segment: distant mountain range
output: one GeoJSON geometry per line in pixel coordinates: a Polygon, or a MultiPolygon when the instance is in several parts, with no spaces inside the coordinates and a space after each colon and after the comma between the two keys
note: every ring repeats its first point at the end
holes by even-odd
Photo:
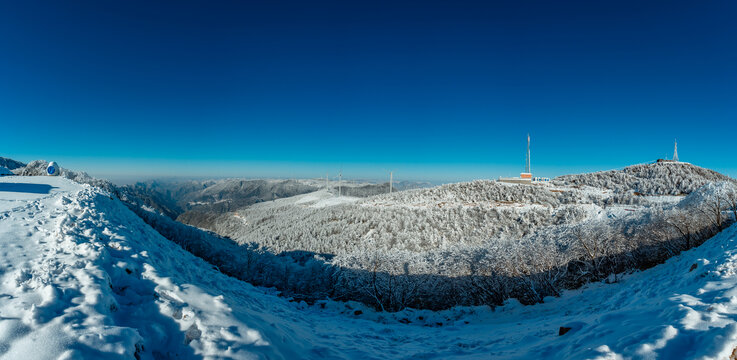
{"type": "MultiPolygon", "coordinates": [[[[146,205],[174,219],[190,225],[211,229],[213,225],[212,221],[220,214],[231,212],[253,204],[309,193],[325,188],[326,184],[321,180],[307,179],[281,180],[221,179],[223,180],[185,181],[147,181],[121,187],[128,193],[136,196],[146,205]]],[[[365,197],[389,192],[389,184],[358,183],[343,181],[340,190],[343,196],[365,197]]],[[[404,181],[394,185],[395,191],[426,186],[426,183],[404,181]]],[[[331,191],[337,194],[338,190],[337,181],[329,184],[331,191]]]]}

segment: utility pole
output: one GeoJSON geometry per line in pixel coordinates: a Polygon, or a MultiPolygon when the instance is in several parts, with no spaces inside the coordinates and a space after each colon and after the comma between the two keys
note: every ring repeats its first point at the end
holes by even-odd
{"type": "Polygon", "coordinates": [[[390,195],[392,193],[393,183],[393,171],[390,171],[390,178],[389,187],[389,191],[390,195]]]}

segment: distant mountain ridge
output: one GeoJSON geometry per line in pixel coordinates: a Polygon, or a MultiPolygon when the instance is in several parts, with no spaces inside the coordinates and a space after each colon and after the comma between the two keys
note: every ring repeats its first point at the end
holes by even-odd
{"type": "Polygon", "coordinates": [[[1,157],[0,158],[0,166],[4,167],[10,170],[13,170],[27,166],[26,165],[26,164],[9,158],[1,157]]]}
{"type": "Polygon", "coordinates": [[[256,202],[291,196],[305,192],[314,191],[314,187],[301,188],[299,183],[292,180],[258,180],[227,179],[223,180],[214,180],[167,182],[155,181],[141,182],[123,187],[139,195],[156,199],[162,199],[175,213],[173,219],[187,211],[194,210],[221,212],[226,211],[231,207],[245,206],[256,202]]]}
{"type": "MultiPolygon", "coordinates": [[[[122,187],[130,194],[134,194],[148,206],[161,212],[173,219],[198,227],[213,229],[215,218],[221,214],[237,210],[257,203],[275,200],[313,192],[325,187],[323,180],[307,179],[239,179],[176,181],[148,181],[122,187]]],[[[346,181],[341,184],[340,192],[345,196],[366,197],[389,192],[389,183],[378,184],[364,183],[355,183],[346,181]]],[[[394,186],[395,191],[423,186],[424,183],[402,182],[394,186]]],[[[338,193],[338,183],[334,181],[329,183],[334,192],[338,193]]]]}

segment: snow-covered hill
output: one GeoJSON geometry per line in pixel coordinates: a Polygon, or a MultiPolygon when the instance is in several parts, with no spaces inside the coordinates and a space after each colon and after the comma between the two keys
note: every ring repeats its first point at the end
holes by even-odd
{"type": "Polygon", "coordinates": [[[1,157],[0,158],[0,166],[4,167],[10,170],[12,170],[20,168],[25,166],[27,165],[23,163],[9,158],[1,157]]]}
{"type": "MultiPolygon", "coordinates": [[[[636,166],[608,177],[617,179],[637,169],[642,176],[640,186],[672,186],[679,195],[689,186],[710,180],[698,174],[711,174],[724,181],[710,184],[720,189],[717,193],[703,187],[692,191],[683,204],[678,203],[685,197],[669,195],[659,190],[646,196],[620,187],[613,189],[575,184],[519,185],[480,180],[363,198],[331,197],[330,193],[318,192],[256,204],[214,217],[212,230],[249,248],[257,247],[263,251],[294,259],[298,266],[283,264],[284,271],[270,268],[261,272],[281,274],[274,277],[259,277],[250,270],[239,276],[249,281],[276,286],[289,293],[310,298],[329,296],[361,301],[382,309],[397,310],[407,306],[442,309],[455,305],[500,304],[511,296],[527,304],[541,301],[543,297],[558,294],[559,290],[576,288],[589,281],[598,281],[612,274],[647,268],[700,243],[732,221],[730,217],[711,218],[712,200],[721,201],[720,208],[726,210],[727,198],[737,199],[733,179],[689,164],[636,166]]],[[[252,256],[246,250],[238,250],[243,254],[222,261],[211,251],[201,251],[200,255],[221,266],[238,262],[242,268],[252,269],[252,256]]]]}
{"type": "Polygon", "coordinates": [[[343,206],[319,208],[298,206],[296,198],[261,203],[217,215],[208,229],[245,243],[258,243],[276,251],[306,250],[323,253],[348,254],[370,241],[373,248],[384,250],[406,250],[414,252],[442,249],[458,245],[477,245],[492,239],[507,238],[518,239],[552,226],[573,224],[603,217],[616,218],[623,217],[625,209],[640,215],[649,210],[666,208],[682,199],[674,195],[683,196],[692,193],[705,184],[721,182],[736,184],[735,180],[716,172],[686,163],[655,163],[631,166],[626,169],[558,177],[553,186],[538,186],[516,185],[480,180],[375,196],[343,206]]]}
{"type": "Polygon", "coordinates": [[[620,170],[614,170],[583,174],[560,176],[553,180],[558,184],[579,186],[584,185],[612,190],[616,192],[636,192],[646,195],[680,195],[690,193],[709,182],[734,182],[734,179],[714,171],[683,162],[662,162],[658,163],[633,165],[620,170]]]}
{"type": "Polygon", "coordinates": [[[560,298],[546,298],[543,304],[523,307],[513,300],[493,311],[486,307],[462,307],[439,312],[408,310],[393,314],[377,313],[357,303],[320,302],[311,306],[277,297],[272,291],[261,289],[227,276],[158,234],[124,205],[104,191],[61,178],[9,177],[0,179],[0,348],[2,359],[74,359],[249,358],[376,359],[395,358],[604,359],[728,359],[737,345],[737,227],[731,227],[702,245],[651,269],[626,276],[617,284],[594,284],[585,289],[564,292],[560,298]]]}
{"type": "MultiPolygon", "coordinates": [[[[324,192],[339,193],[337,181],[327,185],[324,179],[292,179],[288,180],[266,179],[218,179],[220,180],[184,181],[166,181],[162,180],[143,182],[121,187],[120,190],[139,199],[147,206],[161,212],[171,218],[189,225],[215,230],[214,221],[220,214],[233,211],[256,203],[291,197],[320,190],[324,192]]],[[[365,197],[373,195],[387,193],[389,189],[389,183],[379,184],[364,182],[342,181],[340,191],[343,195],[353,197],[365,197]]],[[[423,187],[427,183],[405,182],[396,183],[394,190],[423,187]]]]}
{"type": "MultiPolygon", "coordinates": [[[[370,243],[372,248],[384,250],[405,250],[415,252],[443,249],[459,245],[478,245],[493,239],[508,238],[517,239],[548,226],[577,223],[590,218],[613,212],[622,213],[620,208],[645,209],[652,204],[645,198],[628,194],[617,194],[599,189],[582,189],[503,184],[492,181],[474,181],[465,183],[450,184],[427,189],[411,190],[350,201],[337,199],[331,204],[343,206],[304,206],[303,198],[331,196],[327,193],[312,194],[260,203],[218,216],[214,222],[213,231],[244,243],[257,243],[277,252],[296,250],[305,250],[323,253],[346,254],[365,247],[370,243]]],[[[681,199],[672,199],[671,204],[681,199]]]]}

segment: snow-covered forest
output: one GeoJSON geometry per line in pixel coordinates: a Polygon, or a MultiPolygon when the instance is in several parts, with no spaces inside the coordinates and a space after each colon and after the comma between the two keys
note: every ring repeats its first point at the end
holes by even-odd
{"type": "Polygon", "coordinates": [[[660,162],[652,164],[640,164],[627,167],[622,170],[614,170],[584,174],[562,176],[554,179],[556,184],[571,185],[584,185],[612,190],[619,193],[635,192],[645,195],[680,195],[690,193],[709,182],[718,182],[725,181],[735,183],[734,179],[714,171],[689,164],[680,162],[660,162]]]}
{"type": "Polygon", "coordinates": [[[254,205],[218,218],[214,231],[242,242],[258,243],[278,252],[298,249],[337,254],[346,254],[367,246],[387,250],[406,250],[415,252],[442,249],[459,245],[478,245],[494,238],[521,238],[547,226],[578,223],[594,213],[605,211],[608,205],[622,205],[647,204],[647,199],[630,194],[615,194],[592,190],[586,191],[571,188],[555,189],[539,186],[511,185],[490,181],[475,181],[468,183],[452,184],[424,190],[414,190],[378,196],[335,206],[317,208],[298,203],[300,198],[286,199],[254,205]]]}
{"type": "MultiPolygon", "coordinates": [[[[74,171],[62,170],[63,176],[110,190],[161,234],[230,275],[260,285],[276,287],[290,297],[314,300],[326,298],[361,301],[378,309],[396,311],[406,307],[440,309],[458,305],[498,305],[512,297],[529,304],[592,281],[615,282],[624,272],[651,267],[682,251],[696,246],[732,222],[737,208],[734,180],[686,163],[640,165],[622,170],[557,178],[552,186],[512,185],[486,181],[453,184],[361,198],[339,197],[325,189],[305,194],[253,204],[235,211],[212,214],[213,232],[182,224],[150,204],[151,198],[143,199],[129,187],[118,187],[74,171]],[[638,173],[636,186],[627,190],[633,175],[638,173]]],[[[14,171],[33,175],[46,167],[44,162],[35,162],[14,171]]]]}
{"type": "MultiPolygon", "coordinates": [[[[214,229],[214,221],[220,214],[230,212],[254,204],[313,192],[326,187],[334,188],[338,191],[338,181],[328,182],[323,179],[236,179],[200,180],[153,180],[120,187],[128,194],[135,197],[148,206],[178,221],[201,228],[214,229]]],[[[366,197],[389,192],[389,183],[370,183],[358,181],[341,181],[340,192],[344,195],[354,197],[366,197]]],[[[427,183],[403,181],[395,184],[394,188],[398,190],[425,187],[427,183]]]]}
{"type": "Polygon", "coordinates": [[[332,295],[371,302],[378,308],[396,310],[406,306],[440,308],[461,304],[499,304],[509,297],[515,297],[526,303],[534,303],[565,288],[575,288],[587,282],[603,279],[616,282],[618,273],[652,266],[710,237],[731,221],[729,217],[717,218],[735,196],[732,182],[709,183],[686,197],[648,197],[626,192],[587,187],[507,185],[485,180],[374,197],[334,206],[314,208],[297,199],[285,199],[254,205],[218,219],[216,231],[249,246],[286,257],[297,255],[336,266],[332,295]]]}

